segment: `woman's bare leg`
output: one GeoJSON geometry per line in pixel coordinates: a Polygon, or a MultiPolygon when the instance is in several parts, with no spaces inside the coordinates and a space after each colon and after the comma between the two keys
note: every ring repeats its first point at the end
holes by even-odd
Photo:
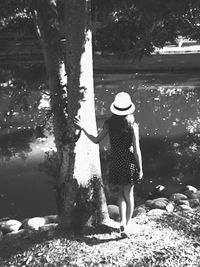
{"type": "Polygon", "coordinates": [[[134,185],[130,184],[123,186],[123,194],[127,205],[126,214],[126,224],[127,226],[129,222],[132,217],[133,212],[134,208],[134,194],[133,196],[134,185]]]}
{"type": "Polygon", "coordinates": [[[127,218],[126,213],[127,215],[127,204],[125,200],[123,190],[124,192],[123,187],[124,186],[119,185],[118,190],[119,190],[118,193],[118,202],[120,217],[121,221],[121,225],[125,227],[127,222],[126,223],[127,218]]]}

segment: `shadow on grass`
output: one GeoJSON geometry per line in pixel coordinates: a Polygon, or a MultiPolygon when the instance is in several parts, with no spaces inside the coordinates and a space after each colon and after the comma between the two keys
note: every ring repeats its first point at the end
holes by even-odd
{"type": "Polygon", "coordinates": [[[29,237],[25,238],[6,239],[0,242],[0,260],[8,260],[13,257],[17,255],[22,255],[28,252],[33,252],[37,249],[38,251],[38,246],[42,246],[40,247],[41,253],[44,247],[48,246],[48,243],[58,240],[65,240],[66,246],[70,245],[74,242],[83,243],[83,242],[90,246],[97,245],[103,243],[120,240],[122,237],[104,238],[98,238],[94,235],[102,236],[106,234],[110,234],[113,232],[118,232],[118,230],[114,228],[109,227],[105,225],[102,225],[97,227],[89,227],[85,229],[82,233],[77,234],[73,232],[60,230],[55,231],[54,233],[50,235],[46,232],[40,232],[36,233],[29,237]]]}
{"type": "Polygon", "coordinates": [[[37,233],[32,236],[27,238],[23,238],[19,239],[19,238],[6,239],[0,242],[0,256],[5,259],[15,255],[17,254],[21,254],[27,251],[32,250],[33,247],[38,244],[42,245],[43,244],[47,241],[53,240],[57,235],[58,237],[58,233],[51,237],[48,237],[48,235],[43,233],[41,234],[37,233]]]}
{"type": "Polygon", "coordinates": [[[107,238],[103,239],[95,237],[84,237],[83,240],[87,245],[92,246],[101,244],[111,242],[118,241],[123,239],[122,237],[118,236],[119,237],[107,238]]]}
{"type": "Polygon", "coordinates": [[[94,228],[91,228],[87,229],[81,237],[81,241],[86,243],[87,245],[91,246],[109,242],[117,241],[122,239],[120,235],[118,234],[117,236],[115,235],[112,237],[110,236],[112,233],[119,233],[119,229],[115,228],[102,224],[94,228]]]}

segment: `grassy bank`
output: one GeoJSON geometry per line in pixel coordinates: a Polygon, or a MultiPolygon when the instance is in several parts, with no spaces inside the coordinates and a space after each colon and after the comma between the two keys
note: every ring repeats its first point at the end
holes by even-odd
{"type": "Polygon", "coordinates": [[[76,267],[91,266],[116,266],[157,267],[165,266],[168,267],[181,267],[186,266],[191,267],[200,266],[200,209],[198,208],[189,213],[177,212],[171,214],[161,210],[152,210],[148,213],[139,215],[133,219],[129,229],[131,234],[129,239],[121,239],[119,233],[115,231],[111,232],[99,231],[100,232],[91,231],[82,236],[65,235],[61,234],[47,238],[38,236],[33,239],[25,240],[22,242],[16,241],[11,244],[8,242],[0,245],[1,266],[72,266],[76,267]]]}

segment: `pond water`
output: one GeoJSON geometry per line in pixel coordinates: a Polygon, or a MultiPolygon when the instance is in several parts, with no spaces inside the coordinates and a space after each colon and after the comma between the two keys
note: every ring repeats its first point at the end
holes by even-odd
{"type": "MultiPolygon", "coordinates": [[[[142,184],[138,186],[137,191],[145,196],[147,192],[153,190],[154,186],[160,184],[164,185],[172,192],[179,190],[183,187],[183,184],[191,184],[200,187],[199,175],[200,167],[199,161],[200,119],[200,108],[199,104],[200,98],[200,80],[198,76],[190,73],[139,73],[137,74],[107,74],[97,75],[95,81],[95,89],[97,114],[99,114],[99,121],[100,127],[109,113],[109,106],[113,99],[115,94],[120,91],[125,91],[130,94],[136,107],[135,115],[136,119],[140,126],[140,141],[143,158],[144,172],[144,180],[142,184]]],[[[107,168],[106,163],[107,140],[100,146],[104,151],[104,157],[103,172],[106,175],[107,168]]]]}
{"type": "MultiPolygon", "coordinates": [[[[144,194],[152,189],[155,185],[163,184],[175,190],[183,184],[192,184],[196,186],[200,186],[199,177],[199,167],[200,111],[199,100],[200,102],[200,78],[197,74],[187,73],[137,73],[135,74],[95,74],[95,99],[98,128],[100,129],[105,119],[110,115],[109,107],[114,98],[115,94],[120,91],[125,91],[130,94],[136,107],[135,115],[136,119],[140,126],[140,138],[144,167],[144,181],[138,188],[139,193],[144,194]]],[[[39,166],[44,160],[45,152],[54,149],[53,137],[47,132],[43,133],[36,123],[35,117],[37,117],[37,123],[42,121],[43,114],[40,109],[35,111],[32,109],[21,116],[19,112],[15,111],[15,124],[4,123],[3,115],[1,118],[0,151],[0,218],[7,216],[21,218],[33,216],[37,216],[56,213],[56,208],[53,190],[49,182],[50,178],[45,173],[41,171],[39,166]]],[[[100,146],[102,158],[102,172],[105,177],[107,173],[107,158],[109,154],[108,140],[104,140],[100,146]]],[[[5,100],[5,94],[2,98],[1,111],[5,113],[8,105],[5,100]]],[[[37,95],[34,93],[30,98],[32,102],[38,102],[37,95]]]]}

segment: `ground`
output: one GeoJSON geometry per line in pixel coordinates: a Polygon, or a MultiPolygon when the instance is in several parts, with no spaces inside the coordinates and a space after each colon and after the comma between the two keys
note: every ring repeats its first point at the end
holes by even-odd
{"type": "Polygon", "coordinates": [[[76,267],[97,266],[117,266],[156,267],[167,266],[165,267],[180,266],[196,267],[200,266],[200,209],[198,208],[189,213],[177,211],[172,213],[160,210],[152,210],[148,213],[139,215],[132,220],[130,227],[130,238],[121,239],[118,231],[106,232],[98,229],[94,232],[91,231],[81,236],[69,235],[60,233],[50,237],[39,236],[22,241],[17,241],[11,243],[7,242],[2,243],[0,248],[1,262],[1,266],[59,266],[72,266],[76,267]]]}

